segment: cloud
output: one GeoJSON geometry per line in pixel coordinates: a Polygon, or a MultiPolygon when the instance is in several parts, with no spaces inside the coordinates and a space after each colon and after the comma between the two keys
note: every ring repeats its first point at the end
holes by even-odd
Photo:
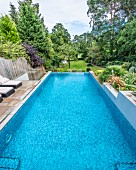
{"type": "MultiPolygon", "coordinates": [[[[71,35],[77,34],[81,34],[87,31],[89,31],[89,19],[87,16],[87,9],[88,11],[87,1],[85,0],[58,0],[60,1],[52,0],[33,0],[34,3],[39,3],[40,5],[40,11],[45,20],[45,23],[46,25],[49,29],[51,31],[53,27],[56,23],[61,23],[67,28],[71,35]]],[[[1,0],[0,1],[0,9],[1,7],[0,13],[7,13],[9,10],[9,4],[11,0],[5,0],[5,2],[1,0]]],[[[16,5],[17,7],[17,0],[12,0],[12,3],[16,5]]]]}

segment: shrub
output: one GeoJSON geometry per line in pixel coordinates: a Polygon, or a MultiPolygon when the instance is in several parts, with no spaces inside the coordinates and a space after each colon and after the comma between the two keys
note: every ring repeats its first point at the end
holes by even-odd
{"type": "Polygon", "coordinates": [[[116,61],[111,61],[106,64],[107,66],[114,65],[119,65],[119,66],[123,64],[123,62],[121,61],[114,60],[116,61]]]}
{"type": "Polygon", "coordinates": [[[122,76],[126,74],[128,72],[120,66],[116,65],[112,65],[114,66],[109,66],[105,69],[109,70],[109,71],[111,74],[113,69],[113,74],[117,76],[122,76]]]}
{"type": "Polygon", "coordinates": [[[126,74],[128,72],[120,66],[113,65],[115,66],[109,66],[104,69],[101,74],[100,73],[98,80],[99,78],[100,83],[102,83],[108,80],[111,75],[114,74],[116,76],[122,76],[126,74]]]}
{"type": "Polygon", "coordinates": [[[136,73],[129,73],[125,75],[124,76],[123,78],[125,83],[129,85],[136,85],[136,73]]]}
{"type": "Polygon", "coordinates": [[[107,63],[106,66],[114,65],[114,61],[111,61],[107,63]]]}
{"type": "Polygon", "coordinates": [[[101,61],[101,66],[106,66],[107,62],[105,61],[101,61]]]}
{"type": "Polygon", "coordinates": [[[122,62],[120,61],[114,61],[114,65],[122,65],[122,62]]]}
{"type": "Polygon", "coordinates": [[[103,72],[103,70],[96,70],[95,73],[96,77],[97,76],[103,72]]]}
{"type": "Polygon", "coordinates": [[[90,68],[86,68],[87,73],[88,72],[92,70],[90,68]]]}
{"type": "Polygon", "coordinates": [[[49,69],[46,70],[50,70],[54,72],[57,72],[57,68],[56,67],[52,67],[49,69]]]}
{"type": "Polygon", "coordinates": [[[81,69],[79,69],[78,72],[83,72],[83,70],[81,69]]]}
{"type": "Polygon", "coordinates": [[[120,90],[121,87],[125,87],[125,85],[123,81],[120,77],[117,77],[113,75],[109,77],[108,81],[116,90],[120,90]]]}
{"type": "Polygon", "coordinates": [[[92,64],[90,63],[88,63],[87,66],[92,66],[92,64]]]}
{"type": "Polygon", "coordinates": [[[59,68],[58,67],[57,72],[63,72],[63,69],[59,68]]]}
{"type": "Polygon", "coordinates": [[[129,62],[125,62],[122,64],[122,68],[127,69],[125,70],[129,70],[130,63],[129,62]]]}
{"type": "Polygon", "coordinates": [[[36,48],[35,48],[32,46],[25,43],[23,43],[24,48],[25,48],[27,53],[30,57],[32,67],[35,68],[39,66],[42,66],[44,62],[42,58],[39,57],[36,53],[36,48]]]}
{"type": "Polygon", "coordinates": [[[0,35],[3,36],[3,37],[5,41],[9,41],[15,43],[21,42],[18,31],[17,30],[16,25],[8,15],[6,15],[1,17],[0,18],[0,35]]]}
{"type": "Polygon", "coordinates": [[[72,72],[72,70],[71,69],[67,69],[67,72],[72,72]]]}
{"type": "Polygon", "coordinates": [[[20,57],[24,57],[28,62],[29,60],[29,59],[28,55],[27,55],[25,50],[23,46],[22,48],[22,45],[18,43],[15,43],[7,41],[4,41],[0,42],[0,56],[4,58],[9,59],[15,60],[20,57]]]}
{"type": "Polygon", "coordinates": [[[135,68],[134,66],[130,68],[129,71],[131,73],[136,73],[136,66],[135,68]]]}
{"type": "Polygon", "coordinates": [[[52,60],[46,58],[46,61],[44,58],[44,64],[43,64],[46,69],[50,69],[52,67],[51,63],[52,65],[52,60]]]}
{"type": "Polygon", "coordinates": [[[72,69],[72,72],[77,72],[77,69],[72,69]]]}

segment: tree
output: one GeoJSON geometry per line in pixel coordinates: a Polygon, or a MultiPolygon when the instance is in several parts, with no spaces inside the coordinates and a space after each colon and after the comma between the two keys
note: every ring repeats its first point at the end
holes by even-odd
{"type": "Polygon", "coordinates": [[[76,60],[77,59],[76,56],[77,52],[72,43],[68,43],[70,44],[63,44],[63,45],[59,47],[60,55],[61,58],[67,60],[69,65],[69,69],[70,67],[70,61],[72,60],[76,60]]]}
{"type": "Polygon", "coordinates": [[[64,44],[68,44],[69,43],[71,38],[69,32],[68,34],[68,30],[64,28],[64,27],[61,23],[57,23],[53,28],[52,30],[52,34],[51,39],[53,43],[54,51],[56,52],[60,52],[58,51],[60,46],[64,44]]]}
{"type": "Polygon", "coordinates": [[[136,4],[135,6],[136,0],[122,1],[124,0],[110,0],[112,1],[106,0],[98,0],[100,1],[94,0],[88,0],[87,3],[89,8],[88,13],[88,14],[90,18],[90,24],[92,31],[92,36],[95,40],[96,38],[98,43],[100,39],[103,39],[103,43],[105,40],[105,47],[107,48],[106,50],[109,54],[109,59],[111,60],[115,59],[117,53],[115,52],[117,51],[116,47],[116,38],[121,29],[124,27],[125,23],[131,20],[136,14],[136,4]]]}
{"type": "Polygon", "coordinates": [[[8,59],[12,59],[14,60],[20,57],[24,57],[28,60],[29,60],[27,55],[26,54],[25,49],[22,47],[20,38],[18,33],[16,27],[15,23],[10,19],[8,15],[7,15],[0,17],[0,56],[8,59]]]}
{"type": "Polygon", "coordinates": [[[88,57],[89,51],[90,51],[91,37],[89,33],[84,33],[84,34],[77,36],[79,35],[75,35],[73,41],[73,43],[78,52],[78,54],[82,54],[82,58],[84,58],[88,57]]]}
{"type": "Polygon", "coordinates": [[[18,14],[16,10],[16,8],[10,1],[10,9],[9,14],[13,21],[17,24],[18,22],[18,14]]]}
{"type": "Polygon", "coordinates": [[[6,40],[14,43],[19,42],[21,41],[16,27],[15,23],[10,19],[8,15],[4,15],[6,16],[2,16],[0,19],[0,35],[6,40]]]}
{"type": "Polygon", "coordinates": [[[61,23],[57,23],[53,28],[52,30],[51,39],[52,41],[55,54],[55,61],[57,64],[59,68],[59,64],[62,59],[63,57],[64,59],[64,50],[63,50],[67,45],[68,44],[72,41],[70,40],[71,38],[70,33],[69,35],[68,30],[64,28],[64,27],[61,23]]]}
{"type": "Polygon", "coordinates": [[[44,58],[45,64],[43,65],[47,66],[46,64],[46,60],[52,60],[53,56],[51,52],[52,51],[53,51],[52,44],[50,38],[47,28],[45,27],[43,18],[41,18],[41,14],[39,12],[39,4],[34,4],[33,5],[32,0],[26,0],[22,1],[19,1],[19,18],[17,26],[21,40],[26,43],[34,46],[37,50],[38,55],[44,58]]]}
{"type": "Polygon", "coordinates": [[[124,29],[120,31],[120,32],[117,38],[117,46],[118,46],[117,50],[118,54],[117,55],[119,60],[128,61],[133,62],[131,61],[135,61],[136,63],[136,19],[135,19],[131,21],[126,24],[124,29]]]}

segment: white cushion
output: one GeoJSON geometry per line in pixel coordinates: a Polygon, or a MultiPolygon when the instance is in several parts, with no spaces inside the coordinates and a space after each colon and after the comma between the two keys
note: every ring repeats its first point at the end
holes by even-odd
{"type": "Polygon", "coordinates": [[[5,82],[4,85],[17,85],[22,82],[20,81],[8,80],[10,81],[5,82]]]}
{"type": "Polygon", "coordinates": [[[13,87],[0,87],[0,94],[5,94],[13,89],[13,87]]]}
{"type": "Polygon", "coordinates": [[[4,78],[6,77],[2,78],[0,76],[0,84],[4,84],[6,82],[10,80],[6,78],[4,78]]]}

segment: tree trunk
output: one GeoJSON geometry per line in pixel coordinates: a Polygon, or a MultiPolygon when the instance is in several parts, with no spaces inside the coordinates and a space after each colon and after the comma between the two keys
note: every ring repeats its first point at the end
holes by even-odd
{"type": "Polygon", "coordinates": [[[69,70],[70,68],[70,60],[68,60],[69,70]]]}

